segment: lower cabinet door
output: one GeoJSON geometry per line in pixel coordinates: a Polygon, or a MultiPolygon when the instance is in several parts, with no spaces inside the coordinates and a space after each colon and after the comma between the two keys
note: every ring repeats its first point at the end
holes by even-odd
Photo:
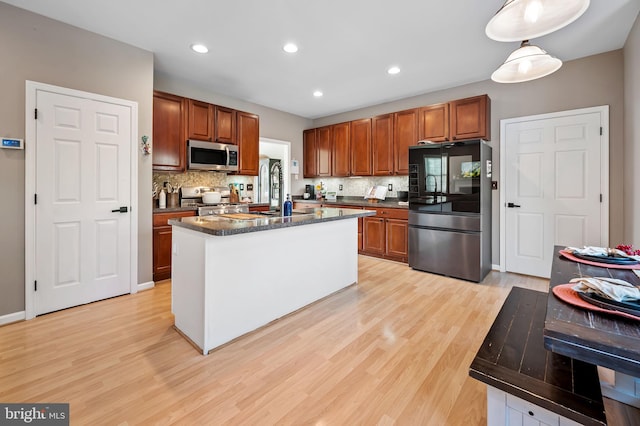
{"type": "Polygon", "coordinates": [[[383,255],[385,251],[385,241],[386,237],[385,232],[385,219],[374,217],[365,217],[363,220],[363,251],[372,254],[383,255]]]}
{"type": "Polygon", "coordinates": [[[386,219],[386,250],[385,254],[390,257],[395,257],[405,259],[408,257],[408,221],[399,219],[386,219]]]}
{"type": "Polygon", "coordinates": [[[153,263],[154,267],[153,272],[153,280],[156,281],[167,279],[171,277],[171,265],[172,255],[171,251],[172,237],[172,226],[163,226],[161,227],[154,227],[153,232],[153,263]]]}

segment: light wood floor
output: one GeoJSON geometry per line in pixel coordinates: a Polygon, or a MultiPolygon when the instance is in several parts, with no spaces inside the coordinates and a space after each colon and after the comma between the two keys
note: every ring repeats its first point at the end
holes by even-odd
{"type": "Polygon", "coordinates": [[[45,315],[36,319],[0,327],[0,402],[69,402],[73,425],[201,424],[264,425],[486,425],[486,386],[468,377],[468,367],[510,289],[514,285],[546,291],[549,281],[493,271],[481,285],[410,270],[407,265],[359,256],[359,283],[202,357],[174,328],[170,307],[170,281],[159,283],[155,289],[45,315]]]}

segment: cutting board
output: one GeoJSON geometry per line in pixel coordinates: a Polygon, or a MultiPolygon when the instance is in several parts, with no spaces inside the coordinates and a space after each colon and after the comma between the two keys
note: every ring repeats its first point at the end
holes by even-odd
{"type": "Polygon", "coordinates": [[[245,213],[230,213],[226,214],[222,214],[219,216],[223,217],[238,220],[253,220],[265,218],[264,216],[259,214],[245,213]]]}

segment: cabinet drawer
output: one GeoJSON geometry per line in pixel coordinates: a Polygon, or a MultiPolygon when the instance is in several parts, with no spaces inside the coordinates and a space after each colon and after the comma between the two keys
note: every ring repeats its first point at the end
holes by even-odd
{"type": "Polygon", "coordinates": [[[318,208],[322,207],[321,203],[303,202],[294,202],[294,208],[299,209],[314,208],[318,208]]]}
{"type": "Polygon", "coordinates": [[[387,208],[377,208],[377,217],[380,217],[392,219],[401,219],[408,220],[408,210],[403,209],[387,208]]]}
{"type": "Polygon", "coordinates": [[[506,395],[507,416],[509,425],[528,424],[536,424],[555,425],[559,426],[560,422],[560,416],[557,414],[540,407],[527,401],[521,399],[510,394],[506,395]]]}
{"type": "Polygon", "coordinates": [[[175,211],[177,212],[155,213],[153,215],[153,227],[164,226],[168,226],[168,220],[172,218],[187,217],[196,215],[196,211],[175,211]]]}

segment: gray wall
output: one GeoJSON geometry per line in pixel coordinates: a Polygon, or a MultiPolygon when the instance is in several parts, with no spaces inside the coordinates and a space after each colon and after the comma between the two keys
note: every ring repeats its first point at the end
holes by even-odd
{"type": "MultiPolygon", "coordinates": [[[[313,126],[316,127],[426,105],[487,93],[491,99],[491,129],[495,179],[500,179],[499,170],[500,120],[510,118],[603,105],[610,105],[610,244],[616,244],[624,240],[623,225],[623,193],[616,188],[622,188],[623,180],[623,109],[624,105],[623,68],[623,57],[622,50],[618,50],[565,63],[559,71],[547,77],[530,82],[515,84],[500,84],[487,80],[337,115],[314,120],[313,126]]],[[[494,191],[493,204],[493,214],[492,263],[499,264],[499,193],[494,191]]]]}
{"type": "Polygon", "coordinates": [[[640,80],[637,76],[640,76],[640,15],[634,25],[624,47],[624,67],[625,101],[624,128],[625,135],[624,154],[624,180],[625,184],[624,191],[625,201],[624,210],[625,242],[639,249],[640,245],[640,80]]]}
{"type": "MultiPolygon", "coordinates": [[[[302,139],[302,133],[304,129],[313,128],[313,121],[305,118],[259,105],[247,102],[198,88],[193,83],[156,73],[155,77],[154,88],[158,90],[235,109],[258,114],[260,118],[260,137],[291,142],[291,159],[298,159],[301,165],[303,160],[302,139]]],[[[299,181],[291,180],[291,194],[301,194],[304,189],[301,172],[299,181]]]]}
{"type": "MultiPolygon", "coordinates": [[[[139,135],[151,135],[152,123],[153,57],[152,53],[1,3],[0,4],[0,67],[0,135],[21,138],[25,137],[25,81],[29,80],[131,100],[138,103],[139,120],[138,125],[139,135]]],[[[0,153],[0,179],[3,183],[0,229],[0,316],[24,310],[24,244],[25,162],[24,151],[2,149],[0,153]]],[[[151,190],[151,158],[139,156],[139,220],[138,279],[140,283],[152,281],[152,247],[150,194],[151,190]]]]}

